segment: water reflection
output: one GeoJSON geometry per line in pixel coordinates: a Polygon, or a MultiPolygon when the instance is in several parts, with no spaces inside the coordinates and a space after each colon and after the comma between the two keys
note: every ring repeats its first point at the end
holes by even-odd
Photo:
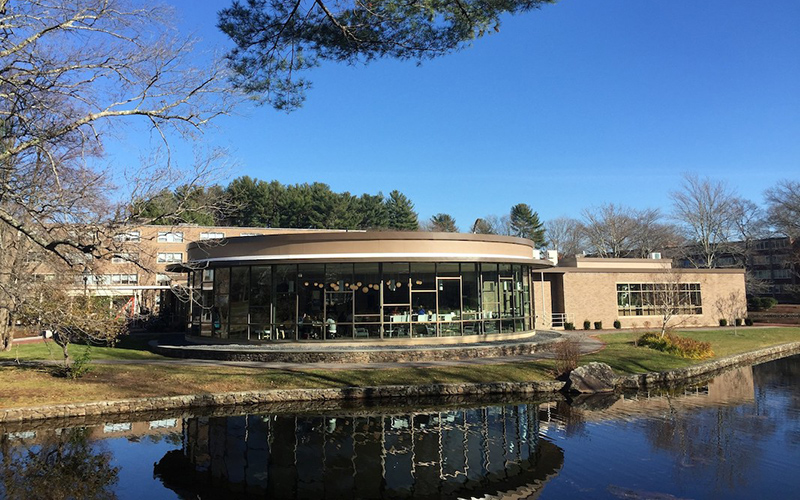
{"type": "Polygon", "coordinates": [[[57,433],[46,433],[44,439],[36,439],[36,433],[25,433],[0,436],[0,452],[2,452],[2,484],[0,488],[0,498],[41,499],[97,499],[114,498],[113,487],[117,482],[118,468],[111,465],[112,455],[91,445],[89,437],[90,431],[85,428],[73,428],[57,433]]]}
{"type": "Polygon", "coordinates": [[[407,406],[342,407],[330,402],[291,406],[208,410],[208,414],[162,413],[147,416],[89,417],[81,421],[49,421],[0,427],[0,498],[250,498],[663,498],[793,498],[800,485],[796,469],[800,459],[800,356],[724,373],[705,384],[674,391],[620,396],[606,395],[540,402],[439,400],[407,402],[407,406]]]}
{"type": "Polygon", "coordinates": [[[563,454],[558,447],[538,436],[538,407],[522,404],[432,412],[385,414],[360,414],[334,413],[322,416],[296,415],[248,415],[233,417],[190,418],[185,421],[183,449],[170,452],[155,466],[155,472],[167,486],[186,497],[199,495],[203,498],[226,497],[236,494],[243,497],[298,498],[452,498],[492,495],[519,489],[527,495],[535,492],[547,478],[556,473],[563,463],[563,454]]]}

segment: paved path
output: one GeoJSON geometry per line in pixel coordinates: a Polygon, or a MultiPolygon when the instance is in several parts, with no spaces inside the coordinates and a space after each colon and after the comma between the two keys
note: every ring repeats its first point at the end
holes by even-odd
{"type": "MultiPolygon", "coordinates": [[[[129,360],[92,360],[91,364],[116,365],[122,364],[153,365],[218,367],[270,369],[292,371],[329,370],[390,369],[395,368],[418,368],[476,366],[521,362],[527,362],[544,359],[553,359],[553,352],[545,351],[526,355],[455,360],[417,361],[381,363],[302,363],[212,360],[174,358],[129,360]]],[[[564,333],[565,337],[577,341],[581,354],[586,354],[599,351],[604,347],[604,343],[596,338],[590,336],[589,332],[576,331],[564,333]]],[[[60,364],[61,362],[50,360],[31,362],[21,362],[22,365],[31,366],[60,364]]],[[[1,360],[0,366],[13,366],[18,364],[13,360],[1,360]]],[[[590,334],[595,335],[597,331],[590,334]]]]}

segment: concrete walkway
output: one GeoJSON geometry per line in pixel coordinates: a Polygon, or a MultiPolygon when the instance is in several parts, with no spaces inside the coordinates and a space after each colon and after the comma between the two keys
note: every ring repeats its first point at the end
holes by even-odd
{"type": "MultiPolygon", "coordinates": [[[[409,361],[394,362],[350,363],[339,362],[333,363],[318,362],[312,363],[268,362],[250,361],[231,361],[177,358],[126,360],[92,360],[91,364],[102,365],[165,365],[169,366],[251,368],[291,371],[330,370],[348,370],[445,367],[476,366],[510,363],[527,362],[544,359],[554,359],[554,354],[549,350],[526,355],[498,357],[489,357],[453,360],[409,361]]],[[[572,331],[563,333],[563,338],[577,341],[581,355],[592,353],[601,350],[605,344],[591,335],[595,335],[599,332],[572,331]]],[[[17,363],[12,360],[1,360],[0,366],[14,366],[57,365],[61,362],[50,360],[17,363]]]]}

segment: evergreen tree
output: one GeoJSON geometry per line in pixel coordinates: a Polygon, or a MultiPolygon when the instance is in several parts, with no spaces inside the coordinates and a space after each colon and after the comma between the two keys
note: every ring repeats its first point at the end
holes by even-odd
{"type": "Polygon", "coordinates": [[[533,241],[536,247],[541,247],[545,245],[544,230],[543,225],[540,221],[537,213],[533,211],[529,205],[523,203],[512,206],[510,214],[510,225],[513,236],[516,236],[529,239],[533,241]]]}
{"type": "Polygon", "coordinates": [[[265,204],[268,199],[267,189],[268,185],[264,182],[253,179],[248,176],[244,176],[233,180],[226,189],[232,208],[231,215],[229,219],[231,224],[238,226],[253,227],[261,227],[267,225],[265,209],[265,204]]]}
{"type": "Polygon", "coordinates": [[[444,213],[440,213],[431,217],[430,222],[430,227],[431,231],[440,232],[458,232],[458,229],[456,225],[455,220],[451,215],[444,213]]]}
{"type": "Polygon", "coordinates": [[[419,229],[418,216],[413,208],[413,204],[405,195],[394,189],[390,194],[386,204],[389,222],[389,228],[396,230],[407,231],[415,231],[419,229]]]}
{"type": "Polygon", "coordinates": [[[363,229],[384,229],[390,227],[389,214],[387,206],[387,201],[381,192],[376,195],[363,194],[357,200],[355,209],[360,217],[358,228],[363,229]]]}

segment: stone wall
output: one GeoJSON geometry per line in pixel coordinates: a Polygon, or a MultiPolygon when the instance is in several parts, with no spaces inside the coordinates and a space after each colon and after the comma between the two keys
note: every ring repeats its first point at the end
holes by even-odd
{"type": "Polygon", "coordinates": [[[54,405],[28,408],[0,409],[0,423],[41,420],[55,418],[59,419],[102,415],[147,413],[163,410],[182,410],[200,408],[230,406],[245,406],[274,403],[328,401],[332,400],[347,401],[359,401],[398,398],[407,400],[416,398],[462,396],[477,397],[502,394],[526,394],[553,393],[563,389],[564,381],[535,381],[531,382],[509,382],[417,385],[333,388],[327,389],[296,389],[255,391],[130,399],[126,400],[54,405]]]}

